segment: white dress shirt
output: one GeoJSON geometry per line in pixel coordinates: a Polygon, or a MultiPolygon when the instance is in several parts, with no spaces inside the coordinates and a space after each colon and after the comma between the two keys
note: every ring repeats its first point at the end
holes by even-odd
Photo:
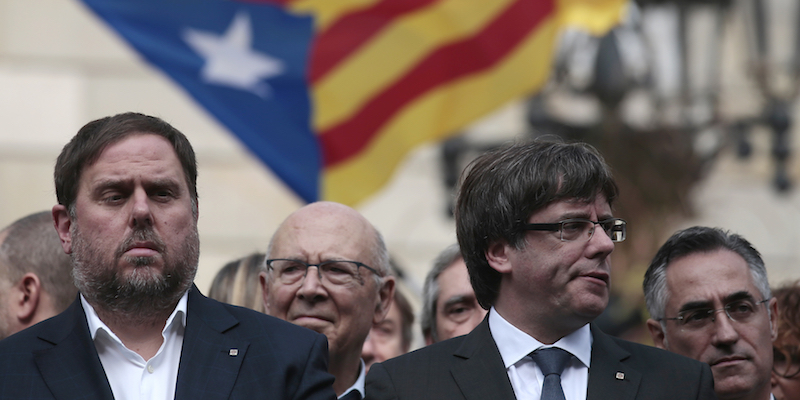
{"type": "Polygon", "coordinates": [[[357,379],[353,385],[344,392],[337,398],[341,398],[343,397],[352,391],[358,391],[360,394],[362,399],[365,399],[365,364],[362,358],[360,361],[360,371],[357,379]]]}
{"type": "Polygon", "coordinates": [[[542,347],[557,347],[567,351],[574,356],[565,368],[561,375],[562,386],[566,400],[586,400],[589,367],[591,358],[592,335],[588,324],[561,339],[552,345],[545,345],[514,326],[498,314],[493,306],[489,313],[489,328],[501,355],[515,395],[518,400],[539,400],[544,379],[543,375],[539,367],[528,354],[542,347]]]}
{"type": "Polygon", "coordinates": [[[81,300],[91,334],[106,376],[116,400],[174,400],[176,384],[186,320],[188,293],[183,295],[175,309],[168,319],[162,332],[163,342],[157,353],[149,360],[145,360],[137,353],[127,348],[122,342],[99,318],[96,312],[81,294],[81,300]]]}

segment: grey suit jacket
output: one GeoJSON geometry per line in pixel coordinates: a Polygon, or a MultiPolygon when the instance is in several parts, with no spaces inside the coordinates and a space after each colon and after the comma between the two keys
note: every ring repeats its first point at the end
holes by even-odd
{"type": "MultiPolygon", "coordinates": [[[[366,381],[366,396],[368,400],[401,399],[434,399],[438,400],[453,399],[475,400],[492,399],[516,399],[497,346],[489,330],[487,318],[469,334],[435,344],[371,367],[366,381]]],[[[649,400],[716,399],[710,368],[706,364],[662,350],[618,339],[605,334],[592,325],[593,343],[586,400],[649,400]]]]}
{"type": "MultiPolygon", "coordinates": [[[[336,398],[332,388],[333,378],[327,371],[327,342],[325,337],[314,332],[254,311],[228,305],[206,298],[193,286],[188,294],[187,319],[176,386],[175,399],[317,399],[332,400],[336,398]]],[[[81,301],[77,299],[65,312],[0,341],[0,399],[114,399],[89,331],[81,301]]]]}

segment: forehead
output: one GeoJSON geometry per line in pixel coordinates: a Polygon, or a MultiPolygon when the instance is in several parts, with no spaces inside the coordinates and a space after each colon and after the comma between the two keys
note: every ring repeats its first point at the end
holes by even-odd
{"type": "Polygon", "coordinates": [[[158,135],[137,132],[107,146],[93,163],[86,166],[80,180],[90,184],[94,179],[121,178],[137,173],[144,176],[182,175],[182,167],[171,143],[166,139],[158,135]]]}
{"type": "Polygon", "coordinates": [[[454,293],[464,291],[472,291],[468,271],[463,259],[459,258],[459,259],[442,271],[437,278],[441,293],[445,295],[451,295],[454,293]]]}
{"type": "Polygon", "coordinates": [[[678,307],[688,302],[720,302],[728,296],[734,293],[746,291],[756,298],[760,296],[747,263],[738,253],[725,249],[713,250],[715,251],[693,253],[674,260],[667,266],[666,279],[670,295],[669,303],[674,307],[678,307]]]}
{"type": "Polygon", "coordinates": [[[298,258],[312,263],[333,259],[346,259],[367,263],[372,262],[369,258],[375,245],[375,235],[374,230],[370,224],[354,211],[319,207],[300,211],[287,218],[275,234],[271,257],[276,258],[283,258],[287,257],[298,258]]]}

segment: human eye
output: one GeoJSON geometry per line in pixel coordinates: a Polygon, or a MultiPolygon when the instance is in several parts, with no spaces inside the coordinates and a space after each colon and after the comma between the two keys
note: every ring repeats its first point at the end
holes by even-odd
{"type": "Polygon", "coordinates": [[[290,260],[281,260],[277,268],[280,273],[285,275],[289,275],[297,273],[302,273],[306,266],[298,261],[290,260]]]}
{"type": "Polygon", "coordinates": [[[735,319],[740,318],[745,318],[753,314],[755,310],[755,305],[751,301],[745,300],[741,300],[730,303],[726,306],[726,310],[731,317],[735,319]]]}
{"type": "Polygon", "coordinates": [[[101,196],[101,202],[112,205],[120,204],[124,199],[124,197],[122,193],[118,191],[105,191],[101,196]]]}
{"type": "Polygon", "coordinates": [[[681,315],[683,323],[689,325],[700,325],[704,323],[709,317],[711,313],[711,309],[697,309],[695,310],[689,310],[682,313],[681,315]]]}

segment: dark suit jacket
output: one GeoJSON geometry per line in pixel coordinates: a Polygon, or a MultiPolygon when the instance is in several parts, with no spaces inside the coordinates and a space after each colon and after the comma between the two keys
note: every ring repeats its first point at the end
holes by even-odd
{"type": "MultiPolygon", "coordinates": [[[[401,399],[458,399],[473,400],[496,399],[516,399],[499,351],[489,329],[487,318],[469,334],[434,344],[411,353],[371,366],[366,381],[366,396],[368,400],[401,399]]],[[[659,349],[625,341],[609,336],[592,326],[593,341],[588,383],[587,400],[654,400],[715,399],[711,370],[706,364],[659,349]],[[619,371],[625,375],[621,380],[617,378],[619,371]]]]}
{"type": "MultiPolygon", "coordinates": [[[[251,310],[228,305],[206,298],[194,286],[189,290],[186,325],[176,385],[175,399],[317,399],[332,400],[336,397],[331,385],[334,379],[327,371],[327,342],[325,336],[251,310]],[[232,355],[231,349],[238,349],[238,354],[232,355]]],[[[81,303],[78,298],[65,312],[0,341],[0,399],[114,399],[90,333],[81,303]]]]}

